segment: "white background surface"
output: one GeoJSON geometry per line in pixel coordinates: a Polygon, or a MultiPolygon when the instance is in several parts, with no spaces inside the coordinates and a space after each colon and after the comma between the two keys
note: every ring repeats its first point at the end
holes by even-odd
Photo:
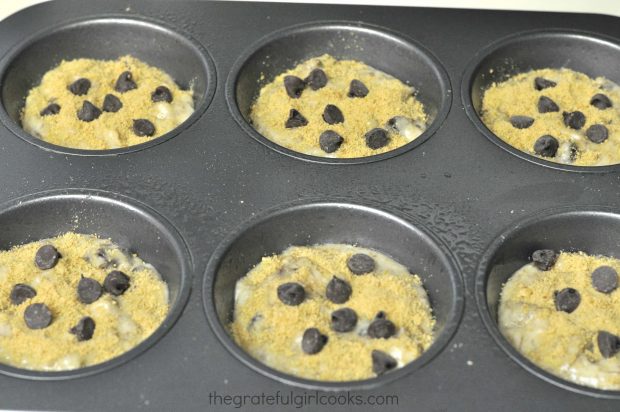
{"type": "MultiPolygon", "coordinates": [[[[288,0],[272,0],[279,2],[359,4],[374,5],[387,5],[410,6],[466,8],[476,8],[522,10],[545,11],[555,11],[610,14],[620,16],[620,0],[318,0],[310,1],[288,0]]],[[[21,9],[47,0],[0,0],[0,20],[21,9]]],[[[129,5],[132,0],[128,0],[129,5]]]]}

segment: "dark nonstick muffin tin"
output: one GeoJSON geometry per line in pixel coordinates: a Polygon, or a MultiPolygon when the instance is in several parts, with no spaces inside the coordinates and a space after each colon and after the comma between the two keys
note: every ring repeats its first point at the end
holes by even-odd
{"type": "MultiPolygon", "coordinates": [[[[539,246],[620,256],[619,167],[579,168],[559,166],[518,153],[501,145],[478,120],[481,89],[500,76],[547,65],[564,66],[620,82],[616,71],[620,32],[617,18],[595,15],[408,8],[171,1],[58,1],[31,7],[0,23],[0,168],[3,178],[0,193],[1,248],[73,230],[104,235],[135,251],[158,267],[171,286],[172,313],[153,336],[129,353],[107,363],[80,371],[42,374],[0,367],[0,408],[32,410],[224,410],[215,396],[308,395],[319,389],[330,395],[398,396],[398,404],[382,405],[384,410],[619,410],[620,393],[575,386],[552,376],[526,361],[503,340],[496,327],[495,312],[501,283],[539,246]],[[423,277],[438,320],[437,341],[424,355],[405,368],[369,381],[340,383],[306,381],[278,373],[255,362],[234,345],[224,327],[230,316],[233,283],[264,255],[281,251],[291,244],[310,244],[327,241],[357,243],[389,254],[423,277]],[[299,60],[326,52],[364,61],[415,85],[434,122],[418,140],[394,153],[347,161],[328,160],[295,154],[265,141],[247,122],[248,108],[260,85],[257,74],[264,73],[264,82],[299,60]],[[60,148],[37,141],[22,132],[16,120],[26,92],[44,72],[64,58],[87,57],[110,58],[129,53],[169,72],[183,86],[195,85],[197,112],[176,130],[150,143],[119,151],[93,152],[60,148]],[[487,77],[491,67],[498,77],[487,77]]],[[[347,404],[333,409],[377,409],[374,405],[347,404]]],[[[274,405],[245,403],[254,410],[272,410],[274,405]]],[[[306,407],[316,411],[322,406],[310,400],[306,407]]]]}

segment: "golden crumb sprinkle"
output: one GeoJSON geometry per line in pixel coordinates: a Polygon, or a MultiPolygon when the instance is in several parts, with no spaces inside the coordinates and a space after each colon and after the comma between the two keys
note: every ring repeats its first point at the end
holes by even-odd
{"type": "Polygon", "coordinates": [[[414,88],[387,74],[358,61],[350,60],[338,60],[328,54],[308,60],[281,74],[261,89],[259,96],[252,106],[250,116],[255,129],[267,138],[280,145],[298,152],[315,156],[345,158],[363,157],[391,151],[414,140],[426,129],[428,117],[422,104],[416,99],[414,88]],[[326,78],[325,85],[314,90],[308,82],[298,98],[291,97],[287,92],[284,83],[286,76],[295,76],[304,81],[316,68],[322,70],[326,78]],[[368,146],[364,135],[375,128],[383,128],[388,136],[387,145],[374,149],[368,146]],[[320,135],[329,130],[337,133],[343,140],[336,150],[326,152],[320,145],[320,135]],[[324,119],[323,114],[328,105],[337,106],[345,121],[331,124],[324,119]],[[291,128],[285,126],[292,110],[298,111],[307,121],[307,125],[291,128]],[[359,81],[367,88],[367,94],[363,97],[349,97],[351,84],[354,80],[359,81]],[[394,118],[399,120],[390,122],[394,118]]]}
{"type": "Polygon", "coordinates": [[[620,163],[620,87],[604,77],[593,79],[582,73],[564,68],[535,70],[517,75],[505,81],[493,84],[484,94],[482,104],[482,120],[489,129],[502,140],[521,151],[554,162],[579,166],[600,166],[620,163]],[[536,141],[547,134],[557,140],[554,148],[547,147],[546,151],[535,150],[536,141]],[[566,125],[565,113],[580,112],[584,117],[581,122],[573,120],[573,126],[566,125]],[[526,116],[531,123],[528,127],[524,124],[519,128],[510,121],[513,116],[526,116]],[[603,99],[609,99],[610,107],[600,100],[592,105],[592,99],[599,94],[604,95],[603,99]],[[538,89],[535,83],[538,77],[538,89]]]}
{"type": "Polygon", "coordinates": [[[435,323],[427,295],[418,276],[410,273],[406,268],[385,255],[369,249],[339,244],[327,244],[307,247],[290,247],[279,255],[266,257],[244,277],[236,283],[234,320],[230,325],[233,337],[240,346],[256,359],[277,370],[304,378],[327,381],[345,381],[371,378],[381,373],[373,368],[372,351],[380,351],[391,357],[396,367],[402,367],[417,358],[432,344],[435,323]],[[351,309],[356,313],[357,321],[353,329],[345,332],[332,330],[332,313],[343,308],[351,309]],[[285,283],[297,283],[305,289],[305,297],[300,304],[293,306],[283,303],[277,290],[285,283]],[[305,330],[315,328],[328,339],[317,353],[309,354],[302,348],[305,330]],[[374,271],[356,276],[347,265],[348,261],[354,254],[364,254],[374,261],[374,271]],[[328,285],[335,277],[350,285],[351,292],[344,302],[336,303],[327,296],[328,285]],[[382,316],[394,324],[394,335],[387,338],[373,338],[369,336],[372,322],[382,316]]]}
{"type": "Polygon", "coordinates": [[[576,253],[561,252],[553,266],[547,271],[541,271],[533,264],[526,265],[516,272],[503,287],[499,309],[499,327],[510,343],[534,363],[553,374],[576,383],[597,388],[620,390],[620,354],[606,353],[605,346],[602,353],[598,340],[601,331],[620,337],[620,290],[602,292],[594,286],[598,283],[593,280],[593,272],[602,267],[611,274],[602,284],[613,285],[613,273],[620,272],[620,260],[602,256],[591,256],[582,252],[576,253]]]}

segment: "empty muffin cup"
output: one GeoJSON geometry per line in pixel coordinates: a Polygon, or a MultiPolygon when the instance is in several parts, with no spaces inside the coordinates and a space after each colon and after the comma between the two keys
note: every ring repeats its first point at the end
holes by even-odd
{"type": "Polygon", "coordinates": [[[352,22],[320,22],[291,27],[268,35],[244,52],[235,63],[227,80],[226,91],[227,102],[235,120],[254,139],[276,151],[294,157],[315,162],[345,164],[377,161],[401,154],[422,144],[437,130],[449,111],[451,100],[451,87],[447,74],[436,57],[419,43],[384,28],[352,22]],[[356,60],[390,75],[416,90],[415,98],[425,106],[427,118],[425,131],[418,137],[406,144],[388,152],[364,157],[342,158],[323,157],[301,153],[277,144],[256,131],[250,117],[251,108],[263,87],[271,82],[280,74],[311,58],[315,58],[327,54],[339,60],[356,60]]]}
{"type": "MultiPolygon", "coordinates": [[[[102,17],[67,23],[39,32],[15,47],[0,61],[0,74],[2,86],[0,93],[0,120],[19,137],[46,150],[79,155],[113,155],[141,150],[166,141],[190,125],[201,116],[208,106],[214,94],[216,82],[214,65],[207,51],[191,37],[161,23],[148,20],[123,17],[102,17]],[[193,99],[193,113],[175,128],[162,135],[135,145],[104,150],[90,150],[65,147],[50,143],[29,134],[22,127],[21,119],[26,97],[31,89],[40,83],[44,74],[57,66],[63,61],[79,59],[115,60],[123,56],[131,56],[168,74],[181,90],[191,90],[193,99]]],[[[118,109],[108,109],[105,102],[96,107],[93,112],[111,116],[117,113],[107,113],[118,109]]],[[[148,136],[154,134],[137,124],[139,131],[133,131],[138,136],[148,136]]],[[[59,112],[52,107],[49,112],[42,112],[41,116],[59,112]]],[[[123,94],[116,93],[117,88],[110,92],[123,99],[123,94]]],[[[80,95],[85,90],[73,90],[74,94],[80,95]]],[[[166,116],[172,116],[176,113],[169,109],[166,116]]],[[[87,114],[91,115],[87,120],[92,121],[91,109],[87,114]]],[[[117,79],[110,79],[111,84],[117,79]]],[[[161,115],[163,109],[156,114],[161,115]]]]}
{"type": "Polygon", "coordinates": [[[531,257],[534,251],[548,249],[558,252],[583,252],[589,255],[619,258],[617,235],[620,228],[620,215],[614,209],[604,208],[565,207],[542,212],[523,221],[514,224],[499,235],[490,245],[480,260],[476,276],[476,298],[479,312],[485,325],[496,342],[514,361],[534,375],[557,386],[582,394],[603,398],[620,399],[620,390],[604,390],[580,385],[557,376],[540,367],[520,353],[507,339],[502,333],[498,325],[498,310],[500,303],[500,295],[505,284],[515,272],[532,261],[531,257]]]}
{"type": "MultiPolygon", "coordinates": [[[[20,198],[4,204],[0,210],[0,222],[3,228],[0,238],[0,247],[5,250],[32,242],[52,238],[67,232],[73,232],[86,235],[95,235],[102,239],[109,239],[120,247],[136,254],[146,262],[154,266],[167,286],[169,309],[162,322],[151,335],[136,346],[116,357],[101,363],[76,369],[57,371],[38,371],[0,364],[0,373],[16,377],[39,380],[56,380],[82,377],[101,372],[126,363],[152,346],[171,328],[180,315],[188,299],[191,285],[191,259],[185,243],[174,227],[162,216],[147,206],[125,197],[109,193],[89,190],[69,190],[65,191],[52,191],[20,198]]],[[[109,285],[104,283],[103,287],[110,294],[109,285]]]]}
{"type": "MultiPolygon", "coordinates": [[[[461,94],[467,115],[479,130],[491,141],[510,153],[528,161],[551,168],[569,171],[588,172],[606,172],[619,170],[617,165],[588,166],[571,165],[569,160],[563,163],[548,160],[550,155],[541,150],[538,156],[519,150],[506,142],[492,132],[482,119],[483,94],[494,84],[503,82],[518,74],[540,69],[570,69],[584,74],[591,78],[603,77],[617,84],[620,82],[620,78],[613,68],[620,64],[620,46],[617,39],[597,34],[567,30],[545,30],[520,33],[499,40],[480,50],[468,65],[463,76],[461,87],[461,94]]],[[[562,107],[558,113],[547,113],[548,116],[561,115],[563,111],[570,112],[575,109],[562,107]]],[[[538,85],[537,90],[547,87],[554,87],[547,85],[538,85]]],[[[585,105],[589,102],[590,96],[585,96],[585,105]]],[[[568,149],[565,157],[573,157],[568,149]]],[[[530,127],[521,124],[514,127],[530,127]]],[[[575,132],[571,127],[566,130],[575,132]]],[[[585,131],[586,127],[578,133],[585,131]]]]}
{"type": "Polygon", "coordinates": [[[204,308],[210,325],[221,342],[235,357],[248,366],[264,375],[281,382],[300,387],[325,390],[352,390],[377,387],[387,382],[401,378],[417,370],[437,356],[446,345],[457,328],[463,308],[463,288],[457,264],[445,245],[424,228],[382,211],[364,206],[342,203],[312,203],[279,207],[249,221],[223,241],[212,256],[207,266],[203,289],[204,308]],[[313,246],[327,243],[355,245],[371,249],[389,256],[420,276],[429,298],[435,320],[434,341],[426,351],[410,363],[377,377],[363,380],[330,382],[301,378],[270,368],[245,352],[232,338],[229,326],[233,319],[236,283],[266,256],[279,254],[290,246],[313,246]]]}

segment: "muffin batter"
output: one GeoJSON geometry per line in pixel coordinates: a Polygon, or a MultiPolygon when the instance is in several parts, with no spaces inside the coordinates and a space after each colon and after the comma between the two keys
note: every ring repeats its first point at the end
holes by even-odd
{"type": "Polygon", "coordinates": [[[67,233],[58,237],[31,243],[0,252],[0,362],[23,369],[50,371],[69,370],[97,364],[118,356],[134,347],[154,332],[168,313],[168,288],[154,267],[115,245],[110,240],[73,233],[67,233]]]}
{"type": "Polygon", "coordinates": [[[251,121],[258,132],[279,145],[301,153],[324,157],[350,158],[369,156],[393,150],[414,140],[426,129],[427,117],[423,106],[415,97],[414,88],[389,75],[357,61],[349,60],[338,60],[326,54],[319,57],[310,59],[281,74],[261,89],[260,94],[250,110],[251,121]]]}
{"type": "Polygon", "coordinates": [[[194,111],[193,94],[192,90],[182,90],[168,74],[131,56],[125,56],[113,61],[82,59],[65,61],[44,75],[41,84],[30,90],[22,114],[22,125],[25,131],[47,142],[66,147],[90,150],[113,149],[140,144],[169,132],[187,119],[194,111]]]}
{"type": "Polygon", "coordinates": [[[495,83],[484,94],[482,105],[482,120],[491,131],[507,143],[522,151],[554,162],[582,166],[600,166],[620,163],[620,88],[614,83],[602,77],[592,79],[584,74],[563,68],[537,70],[517,75],[501,83],[495,83]]]}
{"type": "Polygon", "coordinates": [[[234,340],[253,357],[271,367],[286,373],[309,379],[329,381],[359,380],[373,377],[403,366],[420,356],[432,343],[435,323],[426,293],[418,276],[410,273],[406,268],[388,257],[373,250],[341,244],[326,244],[306,247],[293,246],[276,256],[266,257],[244,277],[236,283],[234,321],[230,324],[234,340]]]}
{"type": "Polygon", "coordinates": [[[617,289],[620,260],[601,256],[590,256],[581,252],[577,253],[538,251],[533,256],[533,263],[524,266],[511,277],[503,288],[499,310],[499,323],[500,329],[509,342],[525,356],[542,368],[555,375],[579,384],[603,389],[620,390],[620,297],[620,293],[617,289]]]}

